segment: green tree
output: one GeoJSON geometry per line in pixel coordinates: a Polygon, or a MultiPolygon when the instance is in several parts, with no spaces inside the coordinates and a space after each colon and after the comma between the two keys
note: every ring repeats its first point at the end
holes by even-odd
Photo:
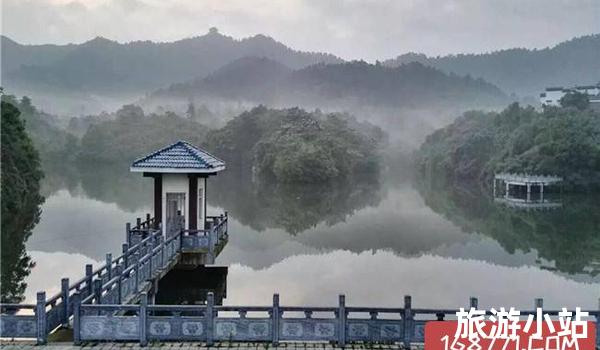
{"type": "Polygon", "coordinates": [[[31,140],[26,132],[24,123],[20,118],[20,112],[15,106],[7,102],[1,101],[1,121],[2,125],[1,136],[1,166],[2,170],[1,185],[2,200],[1,205],[1,263],[1,282],[0,293],[2,302],[21,302],[26,286],[24,279],[29,273],[34,264],[26,253],[25,244],[33,228],[39,220],[43,198],[40,194],[40,181],[43,176],[40,166],[39,156],[31,140]]]}
{"type": "Polygon", "coordinates": [[[422,171],[428,173],[442,173],[448,178],[457,181],[468,179],[479,179],[489,184],[494,173],[501,172],[544,174],[555,174],[564,177],[567,184],[582,188],[600,187],[600,144],[598,136],[600,132],[600,112],[589,109],[551,107],[539,112],[531,107],[524,107],[514,104],[499,113],[468,112],[450,125],[431,134],[422,145],[417,155],[417,163],[422,171]]]}
{"type": "Polygon", "coordinates": [[[281,183],[318,183],[341,178],[348,178],[363,173],[373,173],[378,170],[379,148],[385,137],[383,130],[368,123],[360,123],[348,115],[342,114],[323,114],[319,112],[308,112],[299,108],[281,109],[269,109],[263,106],[259,106],[233,119],[223,128],[208,135],[208,148],[227,161],[234,167],[250,169],[261,179],[275,180],[281,183]]]}
{"type": "Polygon", "coordinates": [[[580,110],[584,110],[588,108],[590,103],[587,95],[576,91],[570,92],[566,94],[560,99],[560,103],[562,107],[574,107],[580,110]]]}

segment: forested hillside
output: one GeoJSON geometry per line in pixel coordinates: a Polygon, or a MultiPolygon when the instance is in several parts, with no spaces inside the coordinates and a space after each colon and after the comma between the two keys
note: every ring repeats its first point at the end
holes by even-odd
{"type": "Polygon", "coordinates": [[[85,162],[98,161],[110,163],[128,164],[137,158],[145,155],[155,150],[170,144],[180,139],[185,140],[197,145],[204,141],[208,131],[206,127],[188,118],[185,118],[169,112],[162,114],[150,114],[146,115],[140,107],[132,105],[126,105],[116,112],[115,119],[92,124],[82,138],[78,154],[79,160],[85,162]]]}
{"type": "Polygon", "coordinates": [[[574,107],[549,107],[540,112],[530,107],[522,107],[517,104],[513,104],[500,113],[469,112],[460,117],[450,125],[431,134],[419,150],[417,163],[420,171],[425,174],[437,174],[453,180],[475,179],[488,180],[496,172],[509,172],[543,174],[554,174],[563,176],[568,184],[579,186],[600,186],[600,112],[589,109],[580,110],[574,107]]]}
{"type": "Polygon", "coordinates": [[[596,34],[573,39],[559,44],[555,46],[539,50],[533,49],[518,48],[487,53],[475,54],[463,54],[433,57],[415,53],[406,54],[384,62],[384,64],[392,67],[411,62],[417,62],[437,68],[448,73],[452,72],[461,75],[469,75],[476,78],[480,77],[502,89],[507,93],[515,93],[522,96],[537,96],[544,88],[552,86],[566,86],[587,85],[600,81],[600,34],[596,34]]]}
{"type": "Polygon", "coordinates": [[[393,68],[361,61],[336,64],[318,64],[296,70],[290,69],[275,61],[263,58],[246,58],[233,62],[207,77],[173,85],[167,89],[161,90],[149,97],[145,102],[179,100],[181,104],[190,99],[230,101],[235,102],[243,101],[272,106],[301,106],[307,108],[333,108],[348,109],[366,105],[381,108],[430,108],[436,106],[482,106],[499,105],[506,102],[506,97],[500,89],[482,80],[445,74],[438,70],[418,63],[412,63],[393,68]]]}
{"type": "Polygon", "coordinates": [[[207,35],[171,42],[157,43],[149,41],[141,41],[126,43],[120,43],[99,37],[81,44],[61,45],[21,45],[4,36],[0,38],[2,60],[3,86],[24,88],[49,87],[71,91],[79,90],[113,95],[124,92],[135,92],[140,93],[153,90],[162,86],[194,77],[203,77],[229,62],[245,56],[261,56],[276,60],[292,68],[299,68],[321,62],[338,62],[342,60],[330,54],[302,52],[291,49],[269,37],[258,35],[239,40],[221,34],[213,27],[207,35]]]}
{"type": "Polygon", "coordinates": [[[44,112],[35,107],[29,97],[25,96],[19,100],[15,96],[9,95],[3,95],[2,100],[17,108],[20,113],[20,118],[23,122],[27,132],[31,138],[36,149],[40,151],[40,156],[43,161],[64,161],[68,159],[72,159],[77,149],[77,138],[73,135],[64,130],[61,126],[61,122],[58,117],[44,112]]]}

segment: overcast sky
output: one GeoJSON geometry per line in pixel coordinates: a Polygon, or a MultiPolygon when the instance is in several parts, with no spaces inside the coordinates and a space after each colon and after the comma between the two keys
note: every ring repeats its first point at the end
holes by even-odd
{"type": "Polygon", "coordinates": [[[81,43],[99,35],[120,42],[138,40],[169,41],[205,34],[210,26],[218,27],[221,33],[239,38],[261,33],[268,35],[293,48],[308,51],[327,51],[346,59],[363,59],[370,60],[390,58],[411,51],[433,55],[464,52],[482,52],[514,47],[542,48],[578,36],[600,32],[600,0],[571,1],[567,0],[395,0],[131,0],[2,0],[2,33],[21,43],[81,43]]]}

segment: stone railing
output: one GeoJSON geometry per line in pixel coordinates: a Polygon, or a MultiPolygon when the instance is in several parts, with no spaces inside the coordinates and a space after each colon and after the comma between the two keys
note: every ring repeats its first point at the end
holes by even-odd
{"type": "MultiPolygon", "coordinates": [[[[339,298],[339,305],[331,307],[280,306],[278,294],[273,296],[273,304],[268,306],[215,306],[213,293],[209,293],[206,305],[196,306],[184,305],[148,305],[145,293],[139,305],[77,305],[74,316],[74,344],[91,341],[138,341],[142,346],[150,342],[179,341],[204,342],[211,346],[214,342],[226,341],[278,343],[292,341],[313,341],[334,342],[341,346],[355,342],[378,343],[402,343],[406,345],[424,342],[425,326],[427,322],[454,319],[458,309],[424,309],[412,308],[411,296],[406,296],[402,308],[347,307],[343,294],[339,298]]],[[[590,320],[599,323],[600,311],[590,311],[590,320]]],[[[555,318],[559,311],[543,311],[555,318]]],[[[471,298],[471,307],[477,307],[477,298],[471,298]]],[[[522,311],[524,317],[536,311],[522,311]]],[[[541,307],[541,299],[536,299],[536,306],[541,307]]],[[[597,340],[600,346],[600,336],[597,340]]]]}

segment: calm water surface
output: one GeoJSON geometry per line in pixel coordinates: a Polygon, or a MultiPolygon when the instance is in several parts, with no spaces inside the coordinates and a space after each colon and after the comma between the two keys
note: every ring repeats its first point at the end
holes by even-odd
{"type": "MultiPolygon", "coordinates": [[[[503,305],[523,308],[532,306],[534,297],[543,297],[547,307],[597,307],[600,292],[600,198],[588,196],[562,196],[562,208],[542,212],[513,209],[492,201],[490,196],[467,185],[463,188],[437,188],[406,179],[390,180],[401,176],[385,173],[380,178],[328,186],[260,187],[237,180],[231,174],[210,179],[208,188],[209,216],[228,210],[230,217],[230,241],[217,260],[217,265],[228,266],[226,304],[270,304],[273,293],[280,293],[283,304],[335,305],[339,293],[346,294],[349,305],[401,306],[404,294],[412,294],[414,306],[455,307],[467,304],[470,296],[479,296],[481,306],[503,305]]],[[[95,168],[67,174],[49,174],[44,185],[46,198],[41,218],[26,246],[36,264],[27,278],[26,302],[34,302],[36,291],[43,290],[52,293],[58,291],[61,277],[80,278],[86,263],[99,264],[108,252],[118,255],[125,237],[125,223],[151,211],[151,181],[135,174],[127,174],[127,167],[97,172],[95,168]]]]}

